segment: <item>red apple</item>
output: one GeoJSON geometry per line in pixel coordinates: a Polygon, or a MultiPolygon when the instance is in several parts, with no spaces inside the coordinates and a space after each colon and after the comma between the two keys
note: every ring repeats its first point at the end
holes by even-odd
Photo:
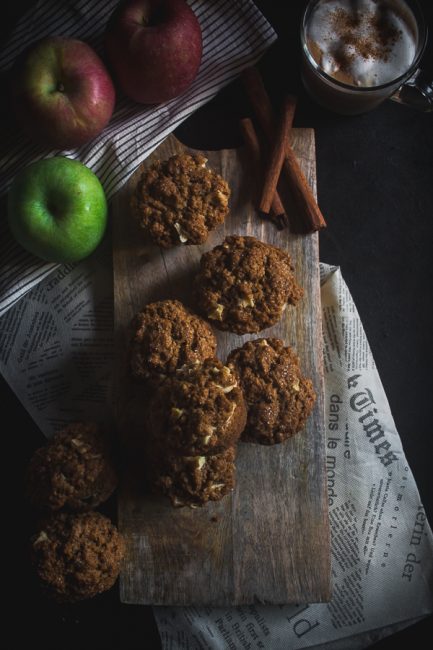
{"type": "Polygon", "coordinates": [[[32,139],[50,148],[67,149],[77,147],[87,142],[99,134],[110,120],[114,108],[115,93],[112,81],[102,61],[91,47],[82,41],[53,36],[43,39],[31,45],[17,60],[11,71],[11,81],[14,110],[19,123],[32,139]]]}
{"type": "Polygon", "coordinates": [[[125,0],[115,11],[110,19],[105,36],[106,51],[116,79],[124,92],[128,97],[140,103],[151,104],[167,101],[183,93],[196,77],[200,65],[202,52],[202,39],[200,25],[193,11],[184,0],[125,0]]]}

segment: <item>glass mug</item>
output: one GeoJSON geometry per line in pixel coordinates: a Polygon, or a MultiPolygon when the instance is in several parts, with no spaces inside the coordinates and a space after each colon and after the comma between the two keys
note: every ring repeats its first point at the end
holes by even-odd
{"type": "Polygon", "coordinates": [[[427,111],[433,110],[433,84],[423,81],[422,74],[418,66],[427,42],[427,27],[417,1],[401,0],[310,0],[305,10],[301,26],[302,60],[302,81],[307,91],[318,103],[335,112],[343,114],[358,114],[371,110],[388,98],[427,111]],[[391,47],[407,37],[409,41],[400,44],[401,48],[398,55],[412,53],[408,59],[400,61],[395,76],[392,68],[396,59],[389,55],[391,47]],[[378,69],[385,79],[375,85],[370,85],[364,81],[370,66],[370,78],[374,74],[375,58],[380,64],[378,69]],[[404,22],[403,30],[397,29],[395,24],[386,22],[387,11],[394,12],[392,20],[397,16],[404,22]],[[359,33],[353,31],[357,19],[364,22],[359,33]],[[368,20],[372,21],[373,31],[368,29],[368,20]],[[377,41],[372,40],[376,33],[377,41]],[[378,50],[382,47],[382,55],[378,50]],[[363,64],[367,67],[362,71],[363,64]]]}

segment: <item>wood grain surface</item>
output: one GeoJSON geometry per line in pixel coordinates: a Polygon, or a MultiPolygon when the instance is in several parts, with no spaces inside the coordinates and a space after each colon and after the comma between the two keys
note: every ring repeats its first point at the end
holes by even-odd
{"type": "MultiPolygon", "coordinates": [[[[278,231],[273,224],[259,220],[254,206],[259,185],[243,149],[202,152],[209,160],[208,165],[228,180],[232,191],[230,215],[203,246],[180,246],[167,251],[145,244],[129,210],[129,200],[140,173],[139,168],[114,202],[113,213],[116,378],[113,404],[120,435],[126,450],[124,474],[119,500],[119,527],[126,537],[128,549],[120,584],[121,602],[161,605],[229,605],[260,603],[275,604],[327,601],[330,597],[330,553],[327,496],[325,480],[325,448],[321,319],[319,275],[318,235],[293,236],[287,230],[278,231]],[[193,308],[191,291],[200,256],[232,233],[251,235],[289,251],[295,264],[295,273],[306,294],[299,306],[287,308],[280,323],[256,335],[239,335],[217,332],[218,355],[223,361],[231,350],[251,338],[276,335],[298,351],[305,374],[312,378],[318,398],[305,430],[285,443],[271,447],[240,443],[238,453],[236,490],[221,501],[199,509],[173,508],[168,499],[145,493],[137,436],[144,435],[145,422],[139,424],[145,393],[128,378],[127,357],[131,318],[147,303],[158,299],[177,298],[193,308]]],[[[316,184],[314,133],[308,129],[296,129],[292,131],[292,144],[305,174],[315,193],[316,184]]],[[[186,149],[170,135],[146,161],[145,165],[186,149]]],[[[281,187],[288,211],[292,210],[286,190],[281,187]]]]}

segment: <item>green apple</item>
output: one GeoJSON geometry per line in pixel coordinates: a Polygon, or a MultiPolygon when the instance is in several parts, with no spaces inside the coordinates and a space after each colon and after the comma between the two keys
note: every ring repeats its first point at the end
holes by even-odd
{"type": "Polygon", "coordinates": [[[60,263],[78,261],[89,255],[99,244],[105,232],[107,220],[107,202],[101,183],[91,170],[78,161],[63,157],[52,157],[32,164],[25,168],[15,177],[8,195],[8,218],[11,231],[18,242],[31,253],[47,261],[60,263]]]}

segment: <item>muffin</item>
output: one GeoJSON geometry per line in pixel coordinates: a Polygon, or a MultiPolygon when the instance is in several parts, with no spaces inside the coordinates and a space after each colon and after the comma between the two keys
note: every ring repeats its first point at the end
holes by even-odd
{"type": "Polygon", "coordinates": [[[173,375],[168,377],[154,392],[148,405],[148,448],[150,457],[175,456],[193,456],[214,455],[237,443],[246,421],[246,408],[236,372],[225,366],[217,358],[211,358],[199,363],[183,367],[173,375]]]}
{"type": "Polygon", "coordinates": [[[270,445],[283,442],[303,429],[314,405],[316,397],[311,380],[303,377],[298,357],[292,348],[284,346],[283,341],[275,338],[261,339],[249,341],[240,348],[231,351],[226,363],[238,373],[247,405],[247,423],[242,435],[242,441],[270,445]]]}
{"type": "Polygon", "coordinates": [[[85,511],[96,507],[108,499],[117,486],[117,478],[111,457],[111,451],[106,437],[97,424],[79,422],[70,425],[55,434],[53,438],[35,452],[29,464],[26,483],[26,492],[31,503],[39,508],[55,511],[63,508],[75,511],[85,511]]]}
{"type": "Polygon", "coordinates": [[[125,543],[122,536],[108,518],[96,512],[74,514],[58,513],[45,520],[31,540],[31,555],[33,564],[42,587],[47,594],[59,602],[71,603],[92,597],[111,588],[119,575],[121,564],[125,551],[125,543]]]}
{"type": "Polygon", "coordinates": [[[182,303],[176,300],[165,300],[146,305],[133,319],[132,326],[134,332],[131,340],[129,362],[132,376],[138,380],[161,379],[185,365],[201,361],[214,355],[217,343],[211,328],[207,322],[187,309],[182,303]]]}
{"type": "Polygon", "coordinates": [[[158,161],[143,171],[131,200],[132,212],[148,239],[160,247],[167,248],[181,244],[191,245],[205,243],[210,231],[224,222],[227,215],[230,192],[227,182],[219,175],[206,167],[207,160],[203,155],[177,154],[164,161],[158,161]]]}
{"type": "Polygon", "coordinates": [[[295,305],[303,295],[303,291],[296,282],[290,257],[287,253],[275,247],[248,236],[227,236],[223,243],[202,256],[196,282],[196,298],[199,309],[218,329],[231,331],[240,334],[257,332],[278,322],[287,304],[295,305]]]}
{"type": "Polygon", "coordinates": [[[217,501],[233,490],[235,482],[235,463],[236,449],[232,446],[218,454],[204,456],[164,456],[160,459],[152,458],[148,470],[149,481],[154,489],[170,498],[172,505],[179,507],[183,506],[200,507],[210,501],[217,501]]]}

